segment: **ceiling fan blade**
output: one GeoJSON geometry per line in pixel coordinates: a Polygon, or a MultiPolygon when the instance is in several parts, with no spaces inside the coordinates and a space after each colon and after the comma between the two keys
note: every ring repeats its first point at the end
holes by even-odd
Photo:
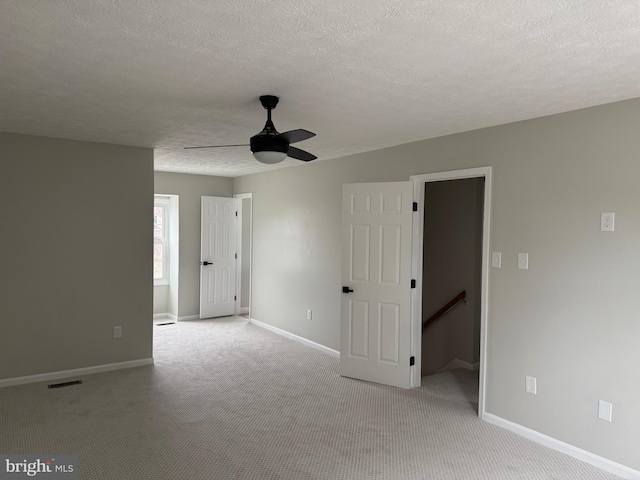
{"type": "Polygon", "coordinates": [[[249,144],[235,144],[231,145],[218,145],[204,146],[200,146],[184,147],[184,149],[201,149],[210,148],[231,147],[240,147],[249,146],[249,144]]]}
{"type": "Polygon", "coordinates": [[[285,139],[289,144],[299,142],[313,137],[317,134],[303,129],[296,129],[298,130],[293,130],[285,132],[280,134],[280,137],[285,139]]]}
{"type": "Polygon", "coordinates": [[[310,153],[300,149],[293,147],[289,146],[288,150],[287,155],[292,158],[307,162],[314,160],[318,157],[310,153]]]}

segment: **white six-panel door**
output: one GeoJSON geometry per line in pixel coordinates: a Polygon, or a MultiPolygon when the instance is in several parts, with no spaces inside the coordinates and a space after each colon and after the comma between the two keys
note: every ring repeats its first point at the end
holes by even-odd
{"type": "Polygon", "coordinates": [[[201,249],[200,302],[200,318],[206,318],[233,315],[235,311],[237,224],[237,199],[233,198],[203,196],[201,207],[201,249]]]}
{"type": "Polygon", "coordinates": [[[410,305],[411,297],[411,259],[413,186],[412,182],[388,182],[390,183],[346,184],[343,188],[343,229],[342,273],[343,287],[341,307],[340,373],[344,376],[410,389],[411,325],[410,305]],[[344,293],[344,287],[353,291],[344,293]]]}

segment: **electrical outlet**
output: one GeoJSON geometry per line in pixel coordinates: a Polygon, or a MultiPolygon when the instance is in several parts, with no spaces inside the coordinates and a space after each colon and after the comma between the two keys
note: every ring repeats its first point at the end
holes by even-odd
{"type": "Polygon", "coordinates": [[[501,252],[492,252],[492,268],[501,268],[501,252]]]}
{"type": "Polygon", "coordinates": [[[535,377],[527,376],[526,375],[525,382],[525,388],[526,392],[532,394],[536,395],[537,393],[537,382],[535,377]]]}
{"type": "Polygon", "coordinates": [[[312,311],[311,309],[307,309],[307,320],[312,320],[312,311]]]}
{"type": "Polygon", "coordinates": [[[614,231],[615,212],[604,212],[602,213],[601,214],[601,226],[600,230],[603,231],[614,231]]]}
{"type": "Polygon", "coordinates": [[[518,269],[528,270],[528,253],[518,253],[518,269]]]}
{"type": "Polygon", "coordinates": [[[122,336],[122,327],[120,326],[114,326],[113,329],[113,338],[121,338],[122,336]]]}

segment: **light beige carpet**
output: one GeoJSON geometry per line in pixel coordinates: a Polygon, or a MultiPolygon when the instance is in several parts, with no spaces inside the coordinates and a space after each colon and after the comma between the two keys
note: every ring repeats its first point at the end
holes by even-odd
{"type": "Polygon", "coordinates": [[[81,377],[82,385],[50,390],[42,383],[0,389],[0,452],[5,453],[79,453],[81,479],[161,480],[166,479],[269,479],[419,479],[528,480],[549,479],[568,480],[613,479],[617,477],[477,419],[477,381],[473,373],[461,370],[429,377],[421,389],[403,390],[339,377],[338,359],[235,318],[187,322],[154,327],[156,365],[81,377]]]}

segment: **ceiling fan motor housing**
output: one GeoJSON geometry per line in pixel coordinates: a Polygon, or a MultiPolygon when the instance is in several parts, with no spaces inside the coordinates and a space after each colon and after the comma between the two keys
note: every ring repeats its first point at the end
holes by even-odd
{"type": "Polygon", "coordinates": [[[269,151],[287,153],[289,148],[289,145],[287,141],[277,135],[269,134],[264,134],[260,133],[250,138],[250,148],[252,152],[256,152],[269,151]]]}

